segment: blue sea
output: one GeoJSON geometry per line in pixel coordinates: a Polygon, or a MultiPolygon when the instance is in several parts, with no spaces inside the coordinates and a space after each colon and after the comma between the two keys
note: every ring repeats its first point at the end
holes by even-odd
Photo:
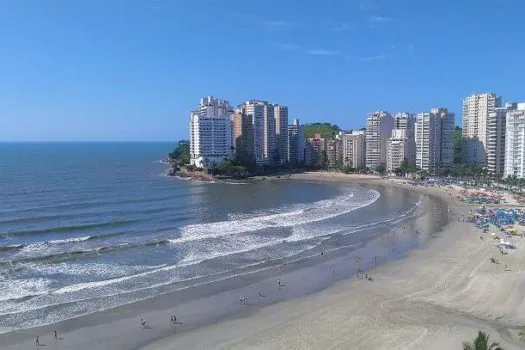
{"type": "Polygon", "coordinates": [[[386,231],[388,227],[409,217],[418,205],[419,198],[409,192],[386,188],[370,188],[357,185],[283,180],[256,181],[245,183],[213,183],[190,181],[166,176],[166,165],[161,162],[175,145],[170,143],[0,143],[0,332],[43,325],[137,301],[197,283],[210,283],[231,276],[305,257],[375,239],[386,231]]]}

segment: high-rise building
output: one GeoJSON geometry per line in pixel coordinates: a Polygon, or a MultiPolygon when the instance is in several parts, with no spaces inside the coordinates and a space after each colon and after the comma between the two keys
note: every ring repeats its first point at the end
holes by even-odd
{"type": "Polygon", "coordinates": [[[200,167],[211,167],[216,165],[232,155],[232,125],[230,117],[233,112],[231,107],[227,101],[219,99],[210,96],[201,98],[199,106],[196,110],[190,113],[189,131],[190,133],[190,164],[200,167]]]}
{"type": "Polygon", "coordinates": [[[392,171],[400,167],[403,161],[407,161],[409,165],[415,166],[415,148],[416,148],[414,135],[415,131],[415,119],[412,114],[405,112],[402,112],[393,114],[393,126],[392,135],[387,142],[387,170],[392,171]]]}
{"type": "Polygon", "coordinates": [[[236,113],[232,114],[230,118],[232,122],[233,134],[233,142],[234,150],[237,160],[249,167],[255,166],[254,128],[254,117],[250,115],[245,114],[242,110],[238,110],[236,113]]]}
{"type": "Polygon", "coordinates": [[[341,141],[337,139],[328,139],[325,141],[326,161],[327,165],[326,163],[328,169],[332,170],[337,168],[339,159],[340,159],[341,153],[341,141]]]}
{"type": "Polygon", "coordinates": [[[264,151],[265,131],[264,124],[265,106],[262,102],[251,100],[253,101],[246,101],[237,107],[237,113],[245,116],[250,126],[252,135],[251,136],[253,143],[246,146],[252,149],[251,153],[257,167],[263,166],[264,164],[268,164],[269,160],[265,156],[264,151]]]}
{"type": "Polygon", "coordinates": [[[513,176],[521,178],[525,178],[525,102],[521,103],[517,103],[513,109],[506,111],[505,155],[504,166],[504,177],[513,176]]]}
{"type": "Polygon", "coordinates": [[[463,146],[463,158],[466,163],[471,164],[477,164],[486,165],[487,159],[486,149],[487,145],[487,123],[489,114],[495,111],[496,108],[501,106],[501,98],[492,93],[484,93],[482,94],[476,94],[466,97],[463,101],[463,129],[462,133],[464,143],[463,146]]]}
{"type": "Polygon", "coordinates": [[[440,156],[440,149],[441,127],[440,119],[437,115],[430,112],[417,113],[415,138],[416,144],[416,166],[423,170],[431,172],[435,170],[439,166],[440,156]]]}
{"type": "Polygon", "coordinates": [[[304,127],[300,124],[299,119],[294,119],[293,124],[288,126],[288,162],[291,164],[296,165],[305,163],[305,146],[304,127]]]}
{"type": "Polygon", "coordinates": [[[447,167],[453,165],[453,143],[454,121],[454,114],[449,112],[444,108],[434,108],[429,112],[417,113],[415,133],[416,149],[416,166],[422,169],[433,173],[441,167],[447,167]]]}
{"type": "Polygon", "coordinates": [[[430,112],[436,115],[440,118],[441,127],[440,146],[440,166],[449,167],[453,166],[454,162],[454,139],[455,117],[454,113],[449,112],[447,108],[433,108],[430,112]]]}
{"type": "Polygon", "coordinates": [[[386,166],[387,155],[386,154],[386,149],[387,143],[392,131],[394,122],[391,114],[384,111],[378,111],[368,115],[366,129],[366,166],[372,170],[374,170],[380,165],[386,166]]]}
{"type": "Polygon", "coordinates": [[[280,164],[283,164],[288,161],[288,139],[289,135],[288,130],[288,107],[277,104],[274,104],[275,130],[276,145],[278,152],[278,159],[280,164]]]}
{"type": "Polygon", "coordinates": [[[341,156],[343,165],[353,168],[364,168],[366,165],[366,151],[365,130],[353,130],[351,133],[347,134],[340,133],[337,137],[341,143],[341,156]]]}
{"type": "Polygon", "coordinates": [[[486,148],[487,162],[487,171],[492,175],[499,177],[503,176],[505,165],[505,140],[507,111],[517,110],[517,103],[508,103],[503,107],[498,107],[492,112],[490,112],[487,118],[487,144],[486,148]]]}
{"type": "Polygon", "coordinates": [[[413,133],[411,139],[407,136],[410,132],[406,129],[392,129],[392,136],[388,139],[387,146],[387,159],[386,168],[388,172],[392,172],[396,169],[401,168],[403,161],[407,161],[407,163],[411,165],[415,165],[415,143],[413,133]]]}

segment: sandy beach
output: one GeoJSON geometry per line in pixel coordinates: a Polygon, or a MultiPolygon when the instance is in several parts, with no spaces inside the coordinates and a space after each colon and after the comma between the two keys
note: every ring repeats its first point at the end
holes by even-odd
{"type": "MultiPolygon", "coordinates": [[[[525,328],[525,259],[523,254],[525,242],[522,238],[511,238],[517,249],[511,254],[503,256],[501,264],[491,264],[490,257],[501,258],[495,244],[490,240],[481,240],[473,225],[460,220],[473,206],[453,201],[457,193],[453,189],[413,187],[400,181],[394,182],[374,177],[318,173],[306,173],[291,176],[290,180],[344,181],[405,187],[441,199],[450,210],[435,206],[421,219],[429,223],[441,216],[448,215],[450,222],[439,232],[426,232],[430,237],[425,246],[412,252],[409,256],[368,271],[373,280],[347,278],[315,293],[286,301],[268,300],[267,305],[252,309],[250,304],[234,318],[224,319],[220,311],[231,306],[231,300],[238,300],[239,293],[253,293],[252,287],[241,285],[233,293],[223,293],[211,299],[209,294],[184,304],[184,294],[177,298],[177,306],[168,296],[160,296],[153,300],[86,316],[62,323],[0,336],[1,349],[26,349],[34,344],[34,334],[45,334],[39,340],[50,349],[293,349],[461,349],[461,342],[472,340],[479,330],[483,330],[506,349],[524,349],[525,343],[519,341],[518,332],[525,328]],[[202,307],[206,309],[216,309],[215,314],[205,313],[191,321],[200,327],[185,324],[184,314],[202,307]],[[167,323],[166,314],[176,312],[181,324],[172,329],[167,323]],[[151,328],[140,329],[137,319],[144,316],[151,328]],[[54,340],[51,336],[53,329],[60,329],[59,340],[54,340]]],[[[341,272],[351,276],[353,268],[350,257],[344,257],[343,263],[348,263],[348,271],[341,272]]],[[[274,290],[276,286],[264,285],[265,290],[274,290]]],[[[426,230],[426,222],[419,222],[419,227],[426,230]]],[[[330,270],[321,263],[316,268],[330,270]]]]}

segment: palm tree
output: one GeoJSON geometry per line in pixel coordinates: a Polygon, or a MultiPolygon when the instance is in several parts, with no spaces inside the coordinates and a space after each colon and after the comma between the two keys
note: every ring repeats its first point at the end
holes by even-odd
{"type": "Polygon", "coordinates": [[[465,342],[463,344],[463,350],[502,350],[504,349],[499,346],[499,343],[495,342],[494,342],[489,345],[489,335],[479,330],[478,334],[473,343],[465,342]]]}

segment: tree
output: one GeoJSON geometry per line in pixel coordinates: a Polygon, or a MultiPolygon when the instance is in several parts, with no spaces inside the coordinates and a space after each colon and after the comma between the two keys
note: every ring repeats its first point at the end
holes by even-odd
{"type": "Polygon", "coordinates": [[[174,162],[180,165],[190,164],[190,146],[189,141],[185,140],[181,140],[183,141],[179,141],[175,149],[170,153],[169,154],[169,158],[174,162]]]}
{"type": "Polygon", "coordinates": [[[380,174],[384,174],[386,170],[386,165],[384,163],[380,163],[380,164],[376,166],[375,171],[379,173],[380,174]]]}
{"type": "Polygon", "coordinates": [[[495,342],[494,342],[489,345],[489,335],[481,331],[479,331],[477,336],[472,343],[467,342],[463,342],[463,350],[502,350],[504,349],[499,346],[499,343],[495,342]]]}

